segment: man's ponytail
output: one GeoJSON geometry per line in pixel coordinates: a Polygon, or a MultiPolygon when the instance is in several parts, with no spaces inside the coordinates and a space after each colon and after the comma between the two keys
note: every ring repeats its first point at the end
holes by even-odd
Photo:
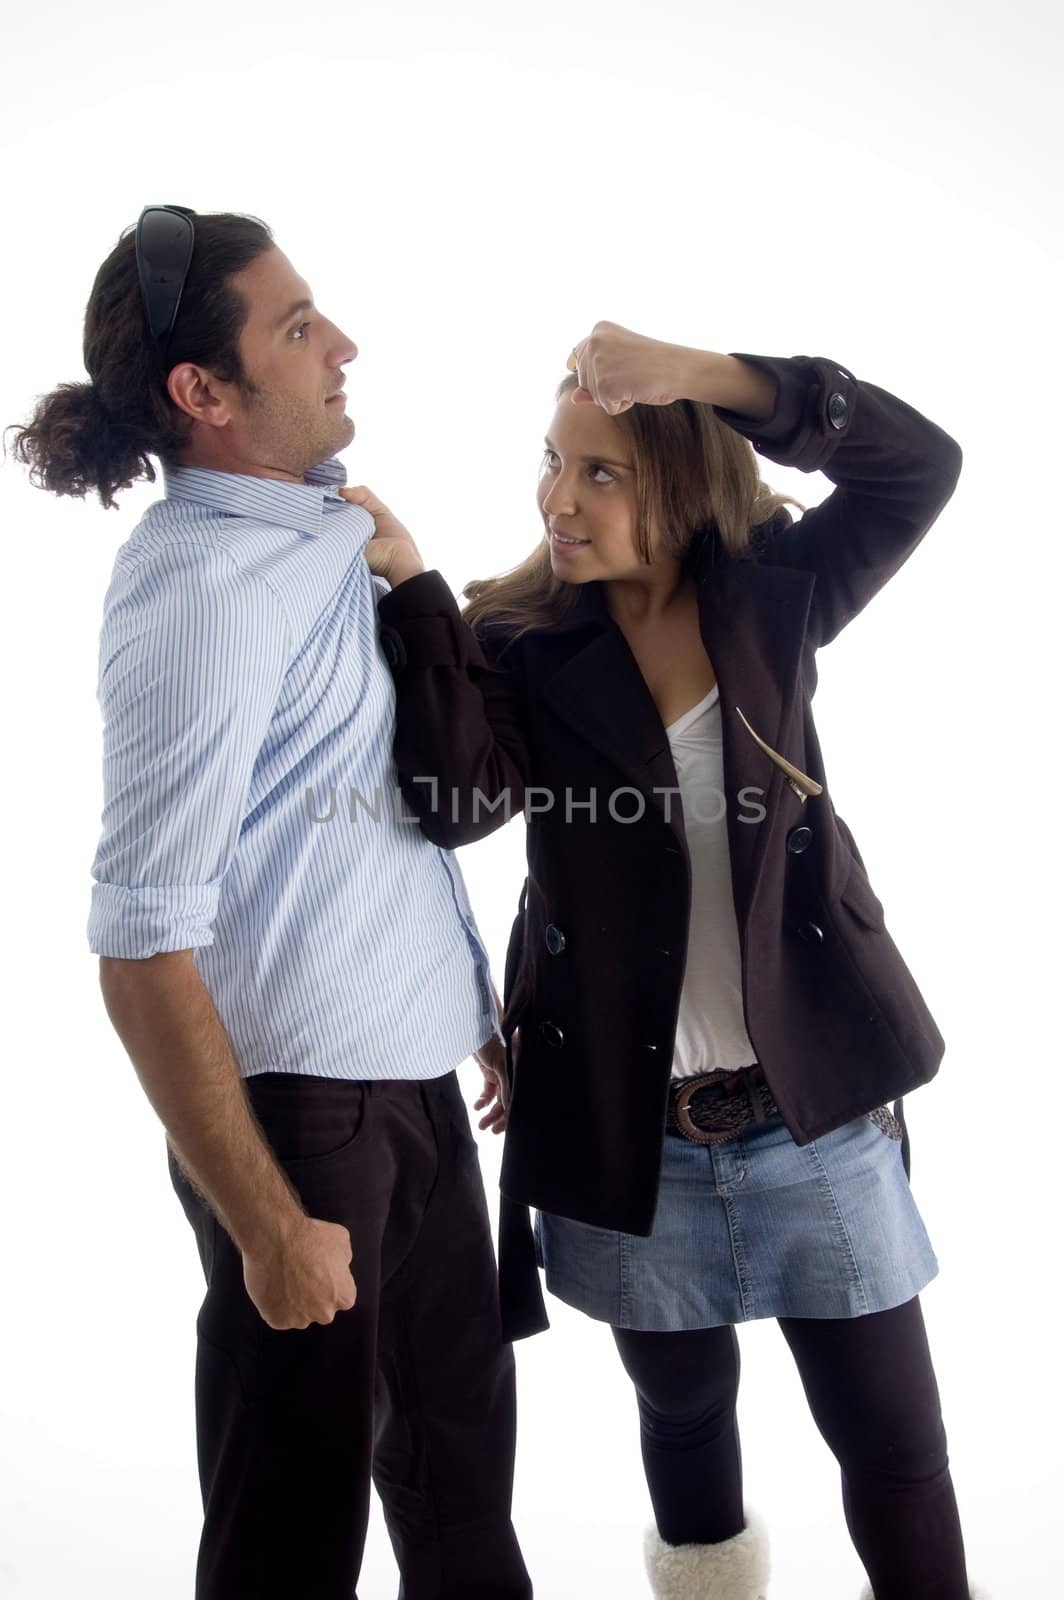
{"type": "Polygon", "coordinates": [[[30,481],[58,495],[82,496],[95,491],[105,507],[113,507],[115,491],[128,487],[141,476],[153,482],[156,474],[147,454],[150,449],[158,450],[159,439],[151,438],[143,427],[115,421],[96,386],[91,382],[64,383],[38,400],[30,423],[21,429],[14,450],[15,457],[30,466],[30,481]]]}
{"type": "Polygon", "coordinates": [[[271,230],[259,219],[228,213],[196,215],[194,252],[164,368],[150,337],[136,266],[134,226],[126,229],[96,275],[86,310],[83,353],[89,381],[63,383],[37,399],[30,421],[15,426],[14,456],[29,467],[30,482],[55,494],[82,497],[94,491],[106,509],[115,506],[115,494],[141,478],[156,481],[151,456],[176,466],[192,420],[172,402],[165,384],[170,369],[181,362],[195,362],[249,395],[256,389],[239,356],[239,337],[248,316],[248,305],[231,279],[273,244],[271,230]]]}

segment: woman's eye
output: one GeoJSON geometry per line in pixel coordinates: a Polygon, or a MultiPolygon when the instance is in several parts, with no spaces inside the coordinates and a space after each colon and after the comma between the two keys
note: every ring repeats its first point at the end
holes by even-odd
{"type": "MultiPolygon", "coordinates": [[[[610,481],[614,481],[615,476],[607,467],[592,462],[588,464],[589,471],[593,473],[603,472],[606,476],[610,481]]],[[[549,449],[545,451],[544,460],[548,461],[555,456],[555,452],[549,449]]]]}

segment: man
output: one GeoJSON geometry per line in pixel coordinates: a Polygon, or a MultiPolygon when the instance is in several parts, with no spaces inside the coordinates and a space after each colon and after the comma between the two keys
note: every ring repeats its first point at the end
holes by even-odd
{"type": "Polygon", "coordinates": [[[392,762],[394,683],[377,638],[376,602],[388,583],[372,575],[363,554],[374,520],[340,496],[340,452],[355,435],[341,383],[358,347],[314,306],[311,290],[257,219],[149,207],[100,268],[86,314],[86,365],[94,382],[46,395],[18,448],[55,492],[112,494],[162,458],[165,490],[119,550],[105,604],[98,685],[105,733],[105,805],[88,928],[109,1015],[167,1132],[169,1172],[196,1238],[208,1288],[197,1319],[196,1422],[204,1521],[197,1569],[196,1600],[350,1600],[361,1566],[373,1475],[408,1600],[525,1599],[533,1593],[510,1521],[515,1419],[514,1351],[501,1337],[496,1270],[480,1168],[454,1066],[476,1051],[497,1130],[506,1120],[498,1003],[457,863],[405,816],[392,762]]]}

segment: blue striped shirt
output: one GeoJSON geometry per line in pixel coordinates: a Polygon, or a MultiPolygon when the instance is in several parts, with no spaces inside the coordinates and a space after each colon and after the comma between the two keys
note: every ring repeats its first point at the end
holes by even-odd
{"type": "Polygon", "coordinates": [[[376,603],[390,585],[372,574],[362,552],[376,525],[369,513],[338,495],[346,469],[333,457],[307,473],[303,484],[190,467],[163,470],[165,498],[152,503],[118,552],[104,605],[97,695],[103,717],[104,806],[88,926],[89,947],[100,955],[134,958],[188,948],[230,1039],[242,1076],[279,1071],[347,1078],[429,1079],[447,1073],[489,1038],[498,1025],[488,963],[456,858],[428,841],[402,802],[393,757],[395,682],[380,647],[376,603]]]}

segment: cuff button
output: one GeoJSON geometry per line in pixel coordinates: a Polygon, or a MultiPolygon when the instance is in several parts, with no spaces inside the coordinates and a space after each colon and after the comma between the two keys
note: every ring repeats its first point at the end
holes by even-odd
{"type": "Polygon", "coordinates": [[[401,668],[406,663],[406,652],[400,635],[392,628],[385,626],[380,629],[380,640],[382,649],[389,666],[394,669],[401,668]]]}

